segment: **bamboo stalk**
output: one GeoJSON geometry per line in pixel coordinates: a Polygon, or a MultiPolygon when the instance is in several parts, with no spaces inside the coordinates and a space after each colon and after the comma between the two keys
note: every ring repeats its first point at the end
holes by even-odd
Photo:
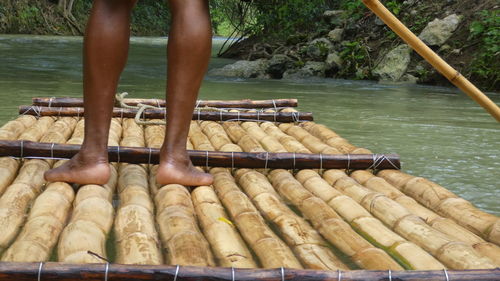
{"type": "Polygon", "coordinates": [[[354,261],[360,268],[383,270],[383,269],[402,270],[403,268],[381,249],[376,248],[358,234],[330,207],[325,202],[308,191],[286,170],[273,170],[269,175],[270,180],[275,188],[284,199],[288,200],[300,210],[304,217],[310,221],[313,225],[326,239],[354,261]]]}
{"type": "MultiPolygon", "coordinates": [[[[297,99],[284,99],[262,100],[256,100],[245,99],[241,100],[201,100],[197,101],[197,106],[200,107],[233,108],[264,108],[287,107],[297,107],[298,103],[297,99]]],[[[74,98],[66,97],[58,98],[36,97],[32,99],[33,105],[40,106],[63,107],[83,107],[83,98],[74,98]]],[[[131,106],[136,106],[140,104],[162,107],[165,107],[167,101],[160,99],[141,99],[125,98],[124,103],[131,106]]]]}
{"type": "Polygon", "coordinates": [[[385,23],[400,37],[436,69],[452,83],[459,88],[490,113],[490,115],[500,122],[500,108],[468,80],[456,70],[447,63],[421,40],[414,34],[402,23],[382,4],[377,0],[363,0],[363,3],[370,9],[385,23]]]}
{"type": "Polygon", "coordinates": [[[420,246],[439,260],[448,267],[454,269],[464,269],[493,268],[497,266],[494,262],[476,252],[471,246],[456,240],[434,229],[428,225],[420,218],[412,214],[404,207],[384,195],[370,190],[362,186],[353,179],[347,176],[343,171],[337,170],[329,170],[324,173],[323,177],[329,184],[355,200],[376,217],[393,229],[396,233],[420,246]]]}
{"type": "Polygon", "coordinates": [[[255,122],[242,122],[241,127],[247,131],[249,135],[250,135],[259,141],[263,148],[267,151],[277,153],[284,153],[288,152],[284,146],[274,137],[269,135],[255,122]]]}
{"type": "Polygon", "coordinates": [[[252,201],[266,219],[278,228],[280,233],[284,240],[294,252],[297,257],[307,269],[312,269],[329,270],[348,269],[348,267],[336,257],[328,247],[327,243],[314,228],[285,205],[265,176],[256,171],[245,169],[240,169],[236,173],[237,182],[250,197],[252,201]]]}
{"type": "Polygon", "coordinates": [[[226,132],[233,142],[239,145],[243,151],[248,152],[264,152],[266,151],[255,138],[247,134],[247,132],[236,122],[226,122],[222,124],[226,132]]]}
{"type": "Polygon", "coordinates": [[[264,220],[261,215],[253,205],[248,197],[240,190],[231,174],[225,169],[215,168],[210,171],[214,177],[214,188],[218,196],[231,217],[231,221],[235,224],[248,245],[255,253],[264,268],[275,268],[279,267],[292,268],[302,268],[302,266],[290,249],[269,227],[264,220]]]}
{"type": "Polygon", "coordinates": [[[156,219],[159,226],[159,231],[162,243],[165,249],[166,263],[173,265],[208,266],[215,266],[214,259],[208,243],[198,227],[195,212],[190,195],[186,188],[180,185],[164,185],[155,196],[155,200],[157,212],[156,219]]]}
{"type": "Polygon", "coordinates": [[[112,174],[109,182],[105,186],[93,185],[85,185],[79,189],[74,202],[74,209],[70,221],[61,234],[60,240],[58,246],[58,258],[59,262],[70,263],[101,263],[105,261],[98,257],[107,258],[105,243],[113,223],[114,209],[111,202],[117,180],[117,173],[115,167],[110,165],[112,174]],[[98,256],[89,253],[91,252],[97,254],[98,256]]]}
{"type": "Polygon", "coordinates": [[[500,245],[500,219],[496,216],[484,212],[478,209],[469,202],[459,197],[455,194],[441,186],[424,178],[416,177],[398,171],[390,170],[388,171],[380,171],[377,175],[383,178],[390,183],[425,206],[435,211],[442,216],[453,219],[454,221],[490,242],[500,245]]]}
{"type": "Polygon", "coordinates": [[[75,196],[72,187],[65,183],[52,183],[47,188],[35,201],[28,217],[27,221],[17,239],[7,250],[2,257],[2,261],[29,262],[39,262],[48,261],[61,233],[71,209],[71,204],[75,196]]]}
{"type": "MultiPolygon", "coordinates": [[[[232,112],[194,111],[191,120],[225,121],[232,120],[256,120],[278,122],[289,122],[312,121],[313,117],[312,113],[306,112],[275,112],[271,113],[249,112],[232,112]]],[[[23,115],[69,117],[76,117],[83,116],[84,112],[84,109],[80,107],[61,107],[57,108],[51,107],[25,106],[19,106],[19,113],[23,115]]],[[[149,108],[144,110],[141,116],[144,119],[166,119],[167,113],[165,109],[153,108],[149,108]]],[[[119,108],[114,108],[112,114],[113,117],[118,118],[135,118],[138,112],[138,109],[119,108]]]]}
{"type": "MultiPolygon", "coordinates": [[[[43,175],[51,167],[53,160],[46,161],[34,159],[25,161],[19,171],[17,176],[11,185],[6,188],[5,192],[0,198],[0,229],[3,229],[0,233],[0,252],[3,252],[12,242],[20,231],[21,227],[25,220],[25,216],[29,207],[33,201],[40,193],[45,182],[43,175]]],[[[77,122],[72,118],[63,118],[53,124],[45,133],[41,140],[59,142],[65,142],[77,122]]]]}
{"type": "Polygon", "coordinates": [[[422,218],[431,226],[441,232],[459,241],[469,244],[480,254],[489,258],[497,264],[500,264],[500,247],[492,243],[487,242],[480,237],[450,219],[442,217],[432,211],[421,205],[412,198],[406,195],[390,184],[382,178],[378,177],[367,171],[360,170],[352,173],[351,177],[364,186],[374,191],[382,193],[391,199],[397,202],[414,214],[422,218]]]}
{"type": "MultiPolygon", "coordinates": [[[[276,281],[287,280],[300,280],[304,281],[323,280],[339,280],[339,271],[323,271],[292,269],[262,269],[258,270],[252,269],[242,269],[197,267],[157,266],[151,265],[147,266],[111,264],[107,267],[103,264],[63,264],[51,262],[44,263],[40,271],[40,263],[14,263],[6,262],[0,264],[0,271],[5,278],[20,281],[33,281],[41,271],[42,278],[60,281],[71,281],[81,279],[84,275],[86,281],[102,281],[106,271],[109,280],[138,281],[169,280],[185,281],[205,279],[205,280],[222,281],[232,280],[233,272],[236,280],[276,281]]],[[[446,272],[442,270],[424,271],[393,271],[390,276],[392,280],[419,281],[444,280],[467,281],[486,281],[497,280],[500,273],[500,268],[490,270],[462,270],[458,271],[450,270],[446,272]]],[[[340,279],[348,281],[372,281],[389,280],[389,271],[381,271],[353,270],[353,271],[340,271],[340,279]]]]}
{"type": "MultiPolygon", "coordinates": [[[[199,166],[203,166],[249,168],[264,168],[305,169],[316,169],[320,168],[329,169],[342,169],[349,168],[353,170],[375,168],[380,169],[392,169],[400,166],[399,156],[393,154],[389,155],[380,154],[372,155],[330,155],[310,154],[288,153],[270,153],[226,152],[204,151],[187,151],[194,165],[199,166]]],[[[69,159],[77,153],[80,149],[80,145],[75,145],[10,141],[0,141],[0,156],[25,157],[43,157],[49,159],[53,157],[69,159]]],[[[151,148],[123,147],[108,147],[108,155],[111,162],[122,162],[136,164],[157,164],[159,161],[159,150],[151,148]]]]}
{"type": "Polygon", "coordinates": [[[212,187],[206,186],[199,186],[192,193],[192,198],[198,219],[204,234],[211,246],[219,266],[239,268],[257,268],[257,262],[253,259],[252,255],[244,241],[230,221],[215,192],[212,187]]]}
{"type": "Polygon", "coordinates": [[[302,143],[298,141],[293,137],[286,134],[278,128],[275,124],[267,122],[260,125],[263,130],[269,135],[275,138],[284,146],[286,150],[290,152],[301,153],[311,153],[311,151],[305,147],[302,143]]]}
{"type": "Polygon", "coordinates": [[[382,222],[375,218],[357,202],[353,199],[343,194],[335,189],[324,180],[321,177],[318,173],[312,170],[302,170],[296,175],[296,179],[309,191],[324,201],[331,207],[363,237],[385,251],[401,264],[407,269],[419,270],[442,269],[446,267],[438,261],[431,255],[415,244],[406,240],[385,226],[382,222]]]}
{"type": "Polygon", "coordinates": [[[116,262],[123,264],[163,264],[163,259],[160,248],[158,234],[155,225],[153,203],[149,195],[148,178],[146,170],[141,165],[125,164],[121,164],[119,169],[118,188],[120,201],[120,205],[116,213],[114,227],[116,238],[116,243],[117,255],[116,262]]]}
{"type": "Polygon", "coordinates": [[[342,153],[363,154],[369,154],[373,153],[369,150],[364,148],[359,148],[353,145],[327,127],[321,124],[317,124],[313,122],[305,122],[300,125],[302,127],[314,136],[318,138],[325,143],[330,146],[338,150],[342,153]]]}
{"type": "Polygon", "coordinates": [[[0,140],[13,140],[17,139],[20,134],[30,127],[36,122],[36,118],[32,116],[25,115],[21,115],[23,116],[20,116],[16,119],[8,122],[0,128],[0,140]]]}
{"type": "Polygon", "coordinates": [[[279,127],[282,131],[295,138],[311,151],[314,153],[331,154],[342,154],[339,150],[328,145],[324,143],[319,139],[312,135],[301,127],[290,124],[280,124],[279,127]]]}

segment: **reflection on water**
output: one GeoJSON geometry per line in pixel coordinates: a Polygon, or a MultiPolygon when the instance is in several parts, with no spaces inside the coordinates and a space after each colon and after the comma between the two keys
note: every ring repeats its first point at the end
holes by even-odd
{"type": "MultiPolygon", "coordinates": [[[[500,126],[478,106],[463,94],[450,89],[418,86],[381,85],[370,82],[360,82],[324,79],[317,79],[305,81],[271,81],[228,79],[207,77],[200,93],[200,99],[240,99],[299,98],[301,111],[312,111],[318,121],[327,125],[356,145],[381,153],[397,152],[402,156],[404,171],[434,180],[488,211],[500,215],[500,185],[500,126]]],[[[17,105],[30,103],[31,96],[81,96],[81,38],[68,37],[0,36],[0,124],[15,117],[17,105]]],[[[164,95],[166,68],[165,38],[135,38],[132,42],[129,63],[122,77],[119,90],[129,92],[133,97],[158,98],[164,95]]],[[[213,58],[209,67],[219,67],[230,62],[230,60],[213,58]]],[[[494,101],[500,104],[500,94],[490,94],[494,101]]],[[[215,40],[214,46],[220,46],[221,41],[215,40]]]]}

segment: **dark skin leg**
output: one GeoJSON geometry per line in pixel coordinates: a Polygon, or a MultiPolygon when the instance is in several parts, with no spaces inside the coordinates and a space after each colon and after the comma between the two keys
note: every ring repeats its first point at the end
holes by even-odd
{"type": "Polygon", "coordinates": [[[164,143],[161,150],[160,159],[160,165],[157,176],[157,182],[162,185],[176,183],[189,186],[208,185],[212,183],[213,179],[211,175],[199,171],[194,168],[187,154],[186,147],[186,141],[192,116],[201,82],[207,69],[211,51],[212,35],[208,4],[207,0],[170,0],[169,3],[173,18],[168,44],[167,113],[167,130],[164,143]]]}
{"type": "MultiPolygon", "coordinates": [[[[46,180],[50,182],[61,181],[82,184],[105,184],[109,179],[110,173],[107,154],[107,145],[113,100],[119,77],[126,63],[129,43],[130,13],[137,0],[95,0],[87,28],[84,49],[84,79],[85,139],[80,152],[61,167],[48,171],[45,175],[46,180]]],[[[168,126],[167,135],[161,153],[160,166],[157,177],[160,184],[207,185],[212,182],[212,177],[194,169],[187,155],[185,145],[190,121],[203,75],[206,70],[210,53],[211,35],[208,4],[205,0],[171,0],[173,20],[168,49],[169,53],[168,100],[168,126]]]]}

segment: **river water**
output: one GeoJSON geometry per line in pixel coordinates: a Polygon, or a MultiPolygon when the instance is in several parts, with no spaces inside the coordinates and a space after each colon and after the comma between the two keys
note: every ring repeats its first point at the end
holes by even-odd
{"type": "MultiPolygon", "coordinates": [[[[313,112],[318,123],[324,123],[357,146],[365,147],[377,153],[397,153],[401,156],[404,171],[433,180],[489,212],[500,216],[500,125],[465,95],[453,89],[410,85],[383,85],[372,82],[366,82],[326,79],[310,79],[302,81],[257,80],[234,79],[207,77],[200,92],[200,99],[244,99],[298,98],[301,111],[313,112]]],[[[17,116],[17,105],[30,104],[32,97],[39,96],[81,96],[81,38],[73,37],[0,36],[0,125],[17,116]]],[[[132,97],[163,98],[165,85],[165,38],[133,38],[128,66],[122,76],[118,91],[128,91],[132,97]]],[[[221,40],[214,40],[214,55],[209,68],[219,67],[233,61],[214,57],[221,40]]],[[[500,105],[500,93],[488,93],[496,103],[500,105]]]]}

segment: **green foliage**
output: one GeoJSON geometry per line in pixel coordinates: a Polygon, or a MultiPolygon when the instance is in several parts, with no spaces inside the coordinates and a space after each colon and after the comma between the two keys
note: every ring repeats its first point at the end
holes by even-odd
{"type": "Polygon", "coordinates": [[[169,28],[170,18],[170,13],[168,7],[164,1],[152,0],[143,0],[139,1],[133,11],[132,18],[132,24],[131,29],[134,34],[139,34],[143,36],[166,36],[169,28]]]}
{"type": "Polygon", "coordinates": [[[493,81],[491,85],[492,89],[500,80],[500,64],[498,63],[500,60],[500,10],[494,10],[488,11],[484,10],[479,13],[479,20],[472,22],[469,28],[470,32],[470,39],[476,38],[481,40],[481,46],[479,54],[473,61],[471,70],[472,74],[476,75],[483,79],[490,81],[493,81]]]}
{"type": "Polygon", "coordinates": [[[398,15],[401,11],[402,7],[402,3],[396,0],[392,0],[385,3],[385,5],[393,14],[398,15]]]}
{"type": "MultiPolygon", "coordinates": [[[[345,64],[343,68],[340,73],[340,75],[345,76],[355,74],[357,74],[359,69],[360,69],[369,62],[368,59],[368,51],[365,44],[361,41],[357,41],[345,42],[343,45],[343,49],[340,53],[340,56],[343,60],[345,64]]],[[[357,77],[361,79],[366,77],[357,77]]]]}
{"type": "Polygon", "coordinates": [[[342,9],[346,11],[346,16],[351,19],[356,20],[362,17],[363,13],[366,11],[366,7],[364,5],[361,0],[341,0],[340,7],[342,9]]]}

